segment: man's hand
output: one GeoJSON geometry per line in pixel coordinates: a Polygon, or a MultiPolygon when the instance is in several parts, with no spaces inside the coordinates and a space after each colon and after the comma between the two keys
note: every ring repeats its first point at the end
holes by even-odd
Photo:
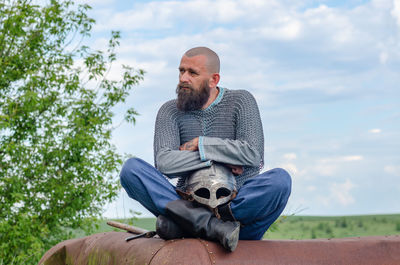
{"type": "Polygon", "coordinates": [[[198,151],[198,147],[199,137],[197,137],[181,145],[179,148],[180,151],[186,150],[187,151],[198,151]]]}
{"type": "Polygon", "coordinates": [[[243,166],[233,165],[226,164],[226,166],[230,168],[232,172],[235,176],[241,175],[243,172],[244,171],[243,166]]]}

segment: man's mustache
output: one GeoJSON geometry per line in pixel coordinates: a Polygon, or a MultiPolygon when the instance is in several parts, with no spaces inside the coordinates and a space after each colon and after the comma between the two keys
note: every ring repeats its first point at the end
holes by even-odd
{"type": "Polygon", "coordinates": [[[182,89],[186,89],[193,90],[193,87],[191,85],[182,83],[179,83],[178,85],[178,89],[181,90],[182,89]]]}

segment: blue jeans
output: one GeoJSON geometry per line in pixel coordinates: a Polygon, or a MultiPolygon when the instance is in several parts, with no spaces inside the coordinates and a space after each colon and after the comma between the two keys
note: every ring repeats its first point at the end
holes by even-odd
{"type": "MultiPolygon", "coordinates": [[[[231,201],[231,209],[234,216],[243,226],[241,229],[239,238],[242,240],[257,240],[261,239],[266,231],[270,226],[280,215],[286,206],[291,190],[291,176],[284,170],[279,168],[275,168],[258,175],[247,180],[239,190],[237,196],[231,201]]],[[[171,201],[181,199],[179,195],[175,192],[175,187],[167,180],[163,174],[154,167],[141,159],[135,158],[131,158],[126,161],[121,171],[120,176],[121,183],[129,196],[142,204],[147,209],[156,216],[161,214],[165,216],[165,206],[171,201]]]]}

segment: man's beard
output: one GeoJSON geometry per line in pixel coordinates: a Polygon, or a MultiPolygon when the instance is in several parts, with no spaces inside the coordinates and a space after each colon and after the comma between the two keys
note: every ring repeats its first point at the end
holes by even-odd
{"type": "Polygon", "coordinates": [[[200,86],[199,90],[194,89],[191,85],[185,84],[178,84],[176,89],[177,97],[177,106],[179,110],[183,111],[187,111],[200,110],[204,105],[207,101],[210,95],[210,90],[208,80],[204,80],[204,81],[200,86]]]}

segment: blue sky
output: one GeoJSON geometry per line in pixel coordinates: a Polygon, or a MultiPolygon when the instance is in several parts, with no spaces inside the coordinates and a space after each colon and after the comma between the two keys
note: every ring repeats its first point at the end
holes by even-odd
{"type": "MultiPolygon", "coordinates": [[[[118,78],[122,63],[146,70],[145,79],[130,95],[125,105],[116,108],[116,125],[123,110],[133,106],[140,113],[135,126],[123,124],[115,131],[113,140],[119,151],[132,154],[153,164],[152,142],[155,116],[162,103],[174,97],[178,76],[177,68],[182,54],[191,47],[206,46],[216,51],[221,59],[221,86],[233,89],[248,89],[258,101],[264,128],[266,169],[281,167],[289,170],[293,179],[293,191],[285,213],[303,215],[346,215],[388,213],[400,213],[400,18],[400,0],[348,1],[308,1],[236,0],[145,1],[93,0],[88,2],[93,8],[89,14],[97,20],[91,40],[92,48],[104,48],[111,30],[120,30],[122,37],[118,60],[109,74],[111,78],[118,78]]],[[[129,217],[129,209],[149,214],[122,192],[119,199],[107,207],[105,216],[129,217]]]]}

